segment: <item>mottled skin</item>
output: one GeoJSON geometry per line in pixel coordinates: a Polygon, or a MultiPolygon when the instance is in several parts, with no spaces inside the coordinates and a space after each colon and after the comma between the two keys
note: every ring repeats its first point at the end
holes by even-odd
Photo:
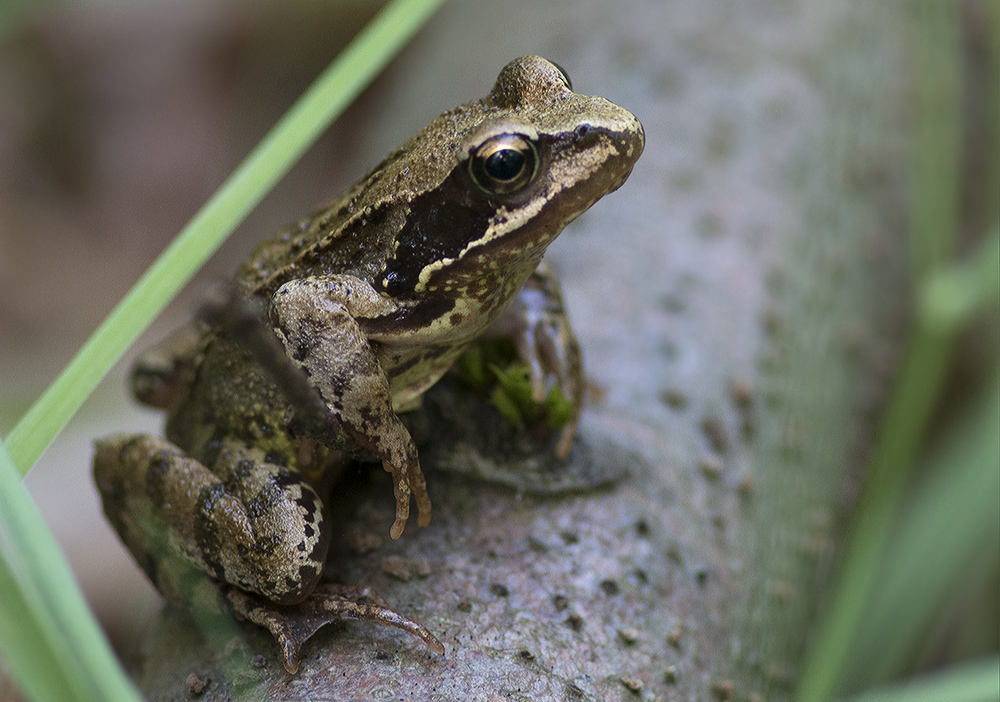
{"type": "Polygon", "coordinates": [[[563,311],[557,282],[540,262],[547,246],[570,221],[625,181],[643,147],[643,130],[633,115],[601,98],[574,94],[563,71],[543,59],[525,56],[506,65],[488,97],[443,113],[330,204],[261,245],[235,274],[240,295],[259,304],[267,333],[255,343],[222,313],[182,329],[139,361],[132,381],[139,400],[168,410],[167,441],[148,436],[116,436],[98,442],[93,468],[106,513],[122,539],[162,592],[176,597],[178,588],[163,577],[163,559],[181,560],[217,580],[238,613],[270,628],[284,648],[286,667],[294,669],[297,649],[316,619],[363,618],[408,629],[440,652],[444,649],[425,629],[395,614],[370,594],[316,591],[331,535],[322,495],[346,458],[362,453],[378,460],[393,477],[397,516],[389,534],[398,539],[407,521],[412,493],[422,526],[429,522],[431,506],[414,443],[396,413],[417,407],[421,397],[477,338],[501,335],[511,338],[530,371],[538,401],[556,384],[577,410],[560,435],[558,455],[568,454],[583,398],[579,351],[563,311]],[[271,614],[269,604],[300,605],[308,626],[287,613],[271,614]]]}

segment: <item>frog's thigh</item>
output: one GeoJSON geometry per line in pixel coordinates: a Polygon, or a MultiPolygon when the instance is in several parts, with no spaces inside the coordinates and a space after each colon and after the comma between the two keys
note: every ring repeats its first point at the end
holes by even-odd
{"type": "Polygon", "coordinates": [[[279,603],[294,603],[306,597],[318,581],[329,544],[329,527],[318,495],[293,472],[264,460],[260,451],[236,445],[224,447],[212,471],[167,441],[144,435],[110,437],[97,442],[94,463],[94,475],[107,517],[142,568],[164,593],[175,590],[171,583],[162,583],[157,563],[172,556],[179,557],[216,578],[279,603]]]}

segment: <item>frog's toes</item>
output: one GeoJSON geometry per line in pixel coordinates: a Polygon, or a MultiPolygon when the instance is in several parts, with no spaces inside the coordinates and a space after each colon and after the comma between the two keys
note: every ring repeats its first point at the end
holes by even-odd
{"type": "Polygon", "coordinates": [[[414,457],[407,460],[401,466],[387,461],[383,461],[384,470],[392,474],[394,496],[395,500],[395,519],[390,531],[391,539],[398,539],[402,534],[409,517],[411,496],[415,499],[418,510],[418,524],[422,527],[429,525],[431,513],[431,503],[427,489],[426,482],[418,459],[414,457]]]}
{"type": "Polygon", "coordinates": [[[418,525],[424,527],[429,524],[431,516],[431,503],[428,492],[425,479],[418,461],[414,460],[409,467],[409,479],[410,487],[414,495],[418,510],[418,525]]]}
{"type": "Polygon", "coordinates": [[[349,620],[366,621],[403,630],[418,638],[434,652],[443,655],[445,651],[443,644],[421,624],[392,610],[378,594],[366,587],[354,587],[323,583],[317,587],[307,599],[297,605],[287,606],[276,606],[262,599],[233,588],[226,588],[225,595],[237,615],[269,630],[281,649],[284,668],[291,674],[298,672],[300,647],[320,628],[327,623],[349,620]]]}

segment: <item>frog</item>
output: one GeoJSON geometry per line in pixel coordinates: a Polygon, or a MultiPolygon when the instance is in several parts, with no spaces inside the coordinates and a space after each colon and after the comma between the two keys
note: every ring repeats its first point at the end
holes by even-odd
{"type": "Polygon", "coordinates": [[[644,130],[633,114],[603,98],[575,93],[566,71],[539,56],[524,56],[506,64],[486,97],[443,112],[338,197],[262,243],[237,270],[231,288],[192,321],[139,358],[132,372],[132,392],[141,403],[166,411],[165,439],[146,434],[119,434],[95,441],[93,473],[106,517],[149,579],[169,601],[195,600],[179,573],[191,573],[215,587],[235,616],[269,629],[281,649],[283,666],[294,675],[301,645],[324,623],[354,619],[401,628],[441,655],[445,646],[421,624],[397,613],[371,589],[321,581],[333,533],[331,510],[339,509],[334,487],[346,464],[365,458],[391,474],[395,514],[388,535],[401,537],[415,503],[418,526],[430,524],[431,502],[415,444],[403,419],[464,352],[486,339],[509,338],[529,372],[533,397],[540,402],[555,387],[571,402],[574,411],[558,433],[556,454],[563,458],[571,451],[584,398],[581,356],[554,272],[542,255],[568,223],[625,182],[644,148],[644,130]]]}

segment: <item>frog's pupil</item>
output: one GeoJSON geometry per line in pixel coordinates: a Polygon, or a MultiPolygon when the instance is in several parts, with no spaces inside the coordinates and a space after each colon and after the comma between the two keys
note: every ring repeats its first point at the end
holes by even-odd
{"type": "Polygon", "coordinates": [[[525,162],[524,154],[517,150],[508,148],[498,150],[491,154],[485,161],[485,171],[493,178],[499,181],[509,181],[519,175],[523,169],[525,162]]]}

